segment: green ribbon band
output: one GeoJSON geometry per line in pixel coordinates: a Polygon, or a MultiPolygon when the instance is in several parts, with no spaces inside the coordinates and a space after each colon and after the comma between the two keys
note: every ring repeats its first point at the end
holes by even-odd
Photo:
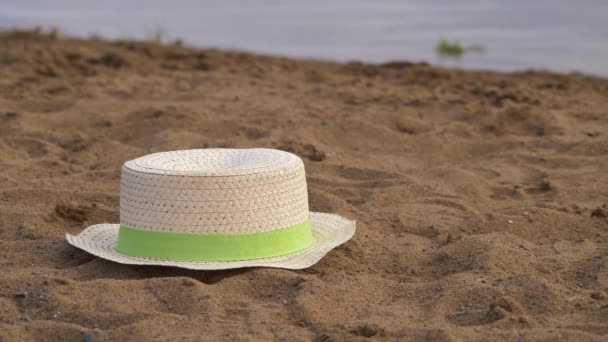
{"type": "Polygon", "coordinates": [[[302,250],[310,246],[313,240],[311,223],[309,218],[306,222],[286,228],[258,233],[234,235],[216,234],[196,234],[139,230],[123,226],[120,226],[116,251],[130,256],[158,258],[174,260],[219,261],[226,261],[247,260],[274,257],[292,253],[302,250]]]}

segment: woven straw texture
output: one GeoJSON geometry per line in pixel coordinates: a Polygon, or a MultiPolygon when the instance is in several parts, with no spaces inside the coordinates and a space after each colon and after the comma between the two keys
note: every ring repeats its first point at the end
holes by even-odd
{"type": "Polygon", "coordinates": [[[269,149],[202,149],[157,153],[129,161],[122,167],[120,207],[120,223],[125,226],[142,230],[167,231],[186,233],[219,234],[247,234],[289,227],[304,222],[308,216],[308,201],[304,166],[300,158],[288,152],[269,149]]]}
{"type": "Polygon", "coordinates": [[[163,265],[197,269],[222,269],[252,266],[266,266],[296,269],[308,267],[316,262],[331,249],[351,238],[355,230],[354,222],[335,215],[309,212],[305,172],[302,160],[294,154],[272,149],[199,149],[167,152],[152,154],[126,162],[122,168],[120,204],[120,224],[138,230],[198,234],[222,234],[226,235],[249,234],[280,229],[303,223],[310,217],[313,229],[314,244],[306,250],[290,255],[265,259],[224,262],[176,261],[127,256],[113,250],[117,242],[119,224],[100,224],[89,227],[77,236],[65,235],[69,243],[100,257],[123,263],[163,265]]]}

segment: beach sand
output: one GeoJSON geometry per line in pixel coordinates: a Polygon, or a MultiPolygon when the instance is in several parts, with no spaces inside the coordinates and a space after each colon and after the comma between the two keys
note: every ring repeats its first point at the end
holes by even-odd
{"type": "Polygon", "coordinates": [[[608,80],[575,74],[565,75],[542,72],[507,74],[439,69],[425,64],[401,62],[375,66],[358,63],[336,64],[124,41],[78,40],[15,32],[2,34],[0,46],[0,341],[42,340],[259,340],[318,341],[379,339],[457,341],[512,340],[605,340],[608,330],[608,80]],[[307,270],[254,268],[225,271],[193,271],[174,268],[121,265],[92,256],[67,244],[63,236],[100,222],[118,222],[120,167],[125,161],[152,152],[208,147],[271,147],[295,152],[305,160],[311,210],[336,213],[357,221],[357,235],[307,270]]]}

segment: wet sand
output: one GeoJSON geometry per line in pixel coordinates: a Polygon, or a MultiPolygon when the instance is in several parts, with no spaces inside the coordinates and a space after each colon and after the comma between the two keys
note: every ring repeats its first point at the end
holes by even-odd
{"type": "Polygon", "coordinates": [[[365,339],[462,341],[505,340],[603,340],[608,333],[608,80],[586,76],[531,72],[511,74],[449,70],[404,62],[379,65],[325,63],[144,43],[62,39],[34,34],[4,33],[0,43],[0,340],[309,340],[320,341],[365,339]],[[76,234],[91,224],[118,221],[120,167],[124,161],[152,152],[205,147],[273,147],[295,152],[305,160],[311,210],[336,213],[358,221],[357,235],[309,269],[298,271],[260,268],[204,272],[171,268],[122,265],[96,258],[67,244],[64,233],[76,234]]]}

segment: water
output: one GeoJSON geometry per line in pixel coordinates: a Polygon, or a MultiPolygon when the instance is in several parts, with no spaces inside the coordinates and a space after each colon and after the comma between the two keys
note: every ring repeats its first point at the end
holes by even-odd
{"type": "Polygon", "coordinates": [[[181,39],[188,45],[234,49],[288,56],[345,61],[385,62],[392,60],[426,61],[447,66],[508,71],[538,68],[567,72],[576,71],[608,76],[608,0],[571,1],[565,0],[474,0],[398,1],[328,0],[288,1],[270,0],[204,1],[200,0],[174,1],[149,0],[145,1],[107,0],[97,2],[77,0],[38,1],[30,0],[1,0],[0,5],[0,28],[44,26],[55,26],[68,35],[85,37],[95,33],[111,39],[130,38],[149,38],[157,28],[161,28],[169,39],[181,39]],[[483,45],[486,52],[465,54],[460,60],[437,57],[435,46],[441,38],[458,41],[464,45],[483,45]]]}

